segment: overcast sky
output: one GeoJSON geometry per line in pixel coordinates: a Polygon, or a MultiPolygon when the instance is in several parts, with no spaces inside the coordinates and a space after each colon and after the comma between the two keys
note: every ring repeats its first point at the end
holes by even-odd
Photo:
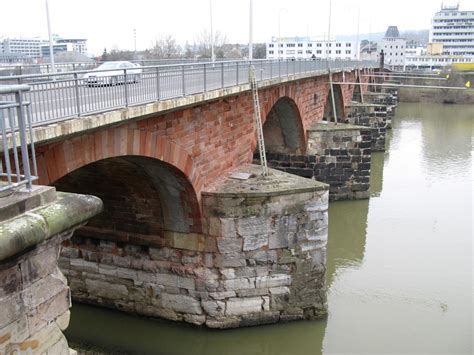
{"type": "MultiPolygon", "coordinates": [[[[100,54],[104,48],[134,49],[133,28],[137,29],[137,50],[149,48],[153,40],[161,35],[170,34],[183,45],[187,39],[191,44],[201,32],[210,28],[209,0],[49,0],[52,29],[53,33],[66,37],[87,38],[90,52],[100,54]]],[[[357,13],[360,8],[360,33],[378,32],[385,31],[388,25],[397,25],[400,30],[429,28],[432,15],[441,8],[441,0],[332,0],[333,8],[331,36],[353,34],[357,33],[357,13]]],[[[274,36],[278,36],[278,19],[280,14],[281,36],[327,36],[329,0],[254,0],[254,42],[267,42],[274,36]]],[[[45,0],[1,0],[0,37],[37,36],[47,38],[47,30],[45,0]]],[[[230,43],[248,43],[249,0],[212,0],[214,29],[224,34],[230,43]]],[[[461,0],[461,9],[468,10],[468,0],[461,0]]],[[[448,4],[450,0],[443,0],[448,4]]]]}

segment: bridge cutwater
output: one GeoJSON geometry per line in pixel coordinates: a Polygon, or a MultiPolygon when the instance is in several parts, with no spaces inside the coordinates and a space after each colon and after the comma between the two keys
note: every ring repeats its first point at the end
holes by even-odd
{"type": "Polygon", "coordinates": [[[0,293],[1,309],[20,303],[17,313],[0,316],[0,337],[8,332],[11,345],[39,339],[36,347],[54,346],[45,339],[60,339],[67,322],[69,299],[138,314],[218,328],[229,328],[327,316],[325,271],[329,200],[368,198],[371,151],[384,149],[385,130],[389,128],[397,102],[396,89],[384,89],[371,85],[381,82],[377,63],[346,61],[330,62],[334,85],[334,104],[331,100],[327,61],[244,61],[145,67],[138,77],[124,71],[121,81],[97,85],[82,77],[83,72],[1,78],[4,83],[19,84],[1,90],[2,174],[10,180],[29,163],[32,171],[20,178],[36,178],[39,185],[13,203],[1,226],[40,215],[51,230],[39,239],[32,235],[27,244],[14,242],[25,238],[12,232],[8,239],[10,253],[0,253],[0,281],[5,273],[17,274],[0,293]],[[261,176],[254,116],[254,104],[248,78],[250,64],[255,67],[269,175],[261,176]],[[15,332],[26,323],[29,333],[20,338],[15,332]],[[17,144],[22,143],[23,164],[18,163],[17,144]],[[22,292],[32,294],[28,302],[19,296],[22,292]],[[33,279],[41,283],[41,293],[34,288],[33,279]],[[68,280],[56,283],[63,273],[68,280]],[[32,275],[23,273],[27,264],[32,275]]]}

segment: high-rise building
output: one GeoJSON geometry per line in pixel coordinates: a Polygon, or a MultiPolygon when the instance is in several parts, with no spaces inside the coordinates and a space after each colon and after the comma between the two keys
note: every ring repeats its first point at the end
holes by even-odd
{"type": "Polygon", "coordinates": [[[395,69],[400,70],[404,68],[405,64],[406,43],[406,39],[401,37],[397,26],[389,26],[387,30],[383,39],[379,42],[379,46],[378,50],[379,52],[383,50],[384,54],[384,60],[385,66],[391,69],[395,69]]]}
{"type": "Polygon", "coordinates": [[[443,47],[443,54],[447,55],[468,56],[474,56],[474,11],[459,11],[459,4],[455,6],[442,6],[440,11],[435,13],[432,20],[429,37],[429,43],[442,43],[443,47]]]}
{"type": "Polygon", "coordinates": [[[307,59],[311,58],[318,59],[324,59],[329,58],[334,60],[357,59],[358,49],[357,42],[353,41],[320,40],[308,37],[287,37],[283,38],[273,37],[271,42],[266,44],[266,59],[307,59]]]}

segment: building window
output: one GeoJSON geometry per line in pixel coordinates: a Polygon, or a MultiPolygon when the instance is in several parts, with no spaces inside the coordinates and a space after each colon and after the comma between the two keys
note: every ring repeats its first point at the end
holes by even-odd
{"type": "Polygon", "coordinates": [[[317,54],[322,54],[322,51],[321,50],[317,50],[316,53],[317,54]]]}
{"type": "Polygon", "coordinates": [[[351,47],[351,43],[346,43],[346,47],[351,47]]]}
{"type": "Polygon", "coordinates": [[[312,47],[312,43],[308,43],[307,46],[308,47],[312,47]]]}
{"type": "Polygon", "coordinates": [[[295,43],[287,43],[286,45],[287,49],[289,47],[295,47],[295,43]]]}
{"type": "Polygon", "coordinates": [[[274,54],[274,52],[275,51],[271,50],[270,49],[269,54],[274,54]]]}
{"type": "Polygon", "coordinates": [[[351,54],[351,51],[350,50],[346,50],[346,54],[351,54]]]}
{"type": "Polygon", "coordinates": [[[274,44],[269,44],[269,47],[272,48],[274,47],[274,44]]]}
{"type": "Polygon", "coordinates": [[[306,50],[306,54],[312,54],[312,51],[310,50],[306,50]]]}
{"type": "Polygon", "coordinates": [[[322,47],[322,44],[321,43],[317,43],[316,47],[317,46],[318,47],[322,47]]]}
{"type": "Polygon", "coordinates": [[[303,47],[303,43],[298,43],[298,47],[303,47]]]}
{"type": "Polygon", "coordinates": [[[336,43],[336,47],[341,47],[341,43],[336,43]]]}

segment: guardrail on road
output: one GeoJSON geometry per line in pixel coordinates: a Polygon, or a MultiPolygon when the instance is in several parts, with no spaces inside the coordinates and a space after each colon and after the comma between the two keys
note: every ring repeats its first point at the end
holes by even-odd
{"type": "MultiPolygon", "coordinates": [[[[24,93],[27,101],[31,102],[32,124],[36,126],[77,117],[140,104],[192,95],[239,85],[248,84],[248,71],[250,64],[255,67],[258,81],[287,77],[297,74],[308,74],[327,71],[329,64],[332,70],[349,70],[357,68],[378,67],[377,62],[342,60],[330,61],[310,60],[278,60],[234,61],[136,67],[126,69],[97,71],[79,71],[53,74],[12,76],[4,78],[0,77],[0,84],[30,84],[31,90],[24,93]]],[[[13,94],[0,94],[0,100],[12,101],[13,94]]]]}

